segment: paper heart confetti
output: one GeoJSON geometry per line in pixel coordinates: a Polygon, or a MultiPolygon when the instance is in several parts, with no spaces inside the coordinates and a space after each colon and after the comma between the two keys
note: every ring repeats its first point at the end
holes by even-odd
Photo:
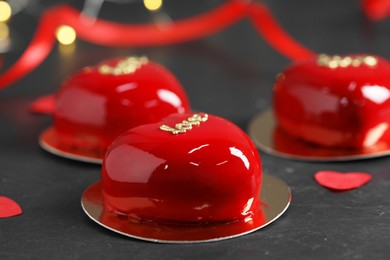
{"type": "Polygon", "coordinates": [[[21,208],[16,202],[9,198],[2,196],[0,196],[0,218],[6,218],[16,216],[22,214],[22,210],[21,208]]]}
{"type": "Polygon", "coordinates": [[[46,114],[50,115],[53,114],[54,109],[55,105],[55,100],[53,95],[46,95],[48,96],[43,96],[37,99],[30,104],[29,109],[31,112],[41,114],[46,114]]]}
{"type": "Polygon", "coordinates": [[[348,172],[344,173],[335,171],[318,171],[314,176],[315,179],[320,185],[330,189],[341,191],[353,189],[358,188],[369,182],[372,178],[370,174],[366,173],[358,172],[348,172]]]}

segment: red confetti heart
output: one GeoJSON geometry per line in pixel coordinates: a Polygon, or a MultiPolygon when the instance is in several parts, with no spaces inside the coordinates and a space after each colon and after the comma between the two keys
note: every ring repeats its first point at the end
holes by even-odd
{"type": "Polygon", "coordinates": [[[4,218],[16,216],[22,214],[22,210],[20,206],[14,201],[9,198],[2,196],[0,196],[0,218],[4,218]]]}
{"type": "Polygon", "coordinates": [[[34,113],[42,114],[46,114],[50,115],[53,114],[55,105],[55,100],[53,95],[48,95],[39,98],[30,104],[29,110],[34,113]]]}
{"type": "Polygon", "coordinates": [[[367,173],[357,172],[350,172],[344,173],[333,171],[318,171],[314,176],[315,180],[321,185],[327,188],[340,191],[354,189],[359,187],[367,183],[372,179],[371,175],[367,173]]]}

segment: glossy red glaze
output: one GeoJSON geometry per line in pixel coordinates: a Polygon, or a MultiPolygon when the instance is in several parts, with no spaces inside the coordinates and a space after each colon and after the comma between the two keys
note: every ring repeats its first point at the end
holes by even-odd
{"type": "Polygon", "coordinates": [[[260,157],[255,146],[246,134],[232,123],[224,119],[210,115],[207,121],[186,132],[175,135],[159,129],[161,125],[174,126],[191,116],[191,114],[174,114],[158,123],[146,125],[131,129],[115,140],[108,150],[103,162],[102,175],[102,182],[105,207],[109,210],[129,216],[133,221],[169,223],[222,223],[239,220],[250,219],[260,208],[259,194],[262,176],[260,157]]]}
{"type": "Polygon", "coordinates": [[[375,21],[379,21],[389,16],[390,12],[390,1],[388,0],[362,0],[361,2],[363,9],[363,10],[367,16],[371,19],[375,21]]]}
{"type": "Polygon", "coordinates": [[[185,93],[177,79],[168,70],[157,64],[149,61],[132,73],[123,75],[103,74],[97,69],[103,64],[113,66],[117,65],[121,58],[104,61],[95,67],[85,68],[65,81],[56,95],[56,105],[54,115],[54,127],[59,140],[68,146],[81,147],[87,150],[100,151],[104,152],[110,143],[118,136],[129,129],[139,125],[155,122],[173,113],[185,113],[190,111],[190,106],[185,93]]]}
{"type": "Polygon", "coordinates": [[[334,69],[318,65],[316,59],[310,59],[295,63],[279,75],[274,90],[274,112],[279,127],[292,136],[323,146],[346,148],[356,148],[367,147],[390,140],[390,65],[388,61],[377,56],[377,64],[371,67],[364,65],[356,67],[351,66],[344,68],[339,67],[334,69]]]}

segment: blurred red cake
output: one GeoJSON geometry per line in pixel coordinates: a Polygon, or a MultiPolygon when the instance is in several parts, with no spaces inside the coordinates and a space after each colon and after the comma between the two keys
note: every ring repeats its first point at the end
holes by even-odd
{"type": "Polygon", "coordinates": [[[317,145],[335,148],[360,148],[373,146],[381,142],[388,142],[390,138],[389,126],[390,122],[390,65],[388,61],[380,57],[368,55],[330,56],[322,54],[315,58],[295,63],[278,76],[274,91],[274,111],[278,126],[285,132],[294,137],[317,145]]]}
{"type": "Polygon", "coordinates": [[[50,131],[50,140],[55,139],[55,148],[79,155],[92,154],[98,158],[102,158],[108,145],[119,135],[131,128],[144,124],[156,122],[173,113],[186,113],[190,111],[190,106],[185,93],[180,84],[170,71],[144,57],[128,57],[106,60],[94,67],[88,67],[73,75],[63,83],[56,95],[54,118],[54,126],[50,131]]]}
{"type": "Polygon", "coordinates": [[[239,221],[253,225],[253,218],[265,218],[260,212],[260,201],[259,196],[262,177],[261,163],[256,147],[244,132],[232,123],[216,116],[200,113],[198,114],[178,114],[172,115],[157,123],[140,126],[128,131],[115,140],[108,150],[103,163],[101,183],[103,188],[104,205],[106,210],[127,216],[131,222],[170,224],[198,224],[227,223],[239,221]]]}

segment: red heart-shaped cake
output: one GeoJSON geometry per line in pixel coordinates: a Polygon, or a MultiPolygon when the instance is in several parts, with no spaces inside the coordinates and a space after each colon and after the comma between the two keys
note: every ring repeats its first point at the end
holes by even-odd
{"type": "Polygon", "coordinates": [[[388,61],[377,56],[363,55],[337,56],[320,55],[315,58],[295,63],[278,76],[274,91],[274,111],[278,126],[287,133],[297,138],[322,146],[338,148],[356,148],[369,147],[382,142],[389,142],[390,138],[390,65],[388,61]]]}
{"type": "Polygon", "coordinates": [[[58,140],[64,145],[70,146],[75,148],[95,151],[103,156],[107,147],[117,136],[133,127],[158,121],[167,116],[174,113],[186,113],[190,111],[190,106],[186,95],[180,84],[170,71],[144,57],[129,57],[127,58],[118,58],[104,61],[96,66],[86,68],[72,76],[64,82],[56,95],[54,118],[54,130],[58,140]]]}
{"type": "Polygon", "coordinates": [[[249,221],[254,215],[260,211],[260,202],[259,195],[262,176],[261,163],[256,147],[245,133],[232,123],[219,117],[200,113],[201,114],[178,114],[172,115],[157,123],[140,126],[129,130],[114,141],[108,150],[103,162],[102,175],[102,183],[105,209],[129,217],[130,221],[140,222],[196,224],[224,223],[241,220],[249,221]]]}

